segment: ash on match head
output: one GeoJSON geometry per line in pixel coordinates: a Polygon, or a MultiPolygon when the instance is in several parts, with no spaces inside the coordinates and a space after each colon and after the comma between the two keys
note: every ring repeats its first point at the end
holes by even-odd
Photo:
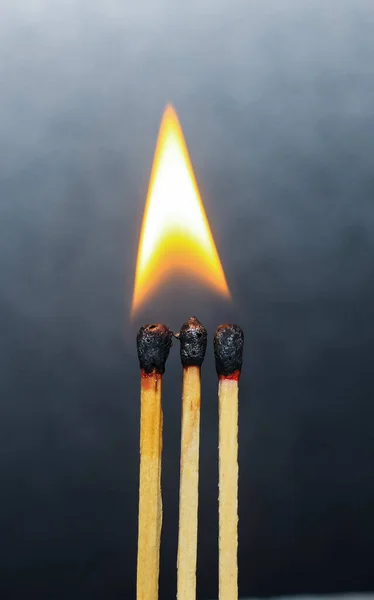
{"type": "Polygon", "coordinates": [[[141,327],[137,335],[137,348],[140,367],[144,372],[148,374],[154,371],[159,374],[163,374],[165,370],[165,364],[169,354],[172,343],[172,332],[168,327],[162,324],[151,324],[141,327]]]}
{"type": "Polygon", "coordinates": [[[182,326],[180,333],[176,335],[180,341],[180,354],[183,367],[194,366],[201,366],[205,357],[207,342],[207,330],[197,318],[193,316],[182,326]]]}
{"type": "Polygon", "coordinates": [[[219,377],[228,377],[237,374],[238,379],[241,371],[244,340],[244,334],[242,330],[238,325],[232,324],[224,324],[217,327],[214,337],[214,350],[216,366],[216,370],[219,377]]]}

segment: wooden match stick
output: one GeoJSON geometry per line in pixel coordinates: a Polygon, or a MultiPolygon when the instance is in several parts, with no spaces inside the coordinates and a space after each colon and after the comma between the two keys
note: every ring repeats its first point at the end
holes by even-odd
{"type": "Polygon", "coordinates": [[[160,540],[162,519],[161,475],[162,431],[163,422],[161,398],[162,386],[162,376],[165,370],[165,365],[172,343],[172,333],[164,324],[142,326],[137,336],[137,347],[141,373],[141,406],[140,429],[140,471],[139,494],[138,535],[137,577],[137,600],[158,600],[158,594],[160,540]]]}
{"type": "Polygon", "coordinates": [[[219,380],[219,389],[218,393],[219,401],[219,600],[238,600],[238,565],[237,560],[238,538],[238,384],[241,372],[244,337],[243,331],[236,325],[220,325],[215,332],[214,341],[214,349],[217,373],[219,380]]]}
{"type": "Polygon", "coordinates": [[[200,427],[200,410],[201,388],[200,376],[201,366],[205,356],[207,341],[207,332],[205,328],[196,317],[191,317],[182,327],[179,334],[181,360],[183,367],[182,416],[180,468],[179,530],[178,537],[177,578],[177,600],[196,600],[196,573],[198,518],[199,447],[200,427]]]}

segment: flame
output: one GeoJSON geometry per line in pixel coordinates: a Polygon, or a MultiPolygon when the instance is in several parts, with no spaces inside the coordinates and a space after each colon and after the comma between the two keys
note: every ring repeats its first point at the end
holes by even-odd
{"type": "Polygon", "coordinates": [[[229,298],[230,293],[199,192],[181,127],[176,113],[172,106],[168,105],[165,110],[160,127],[143,219],[138,252],[132,308],[133,315],[145,300],[149,300],[160,285],[174,273],[192,276],[229,298]]]}

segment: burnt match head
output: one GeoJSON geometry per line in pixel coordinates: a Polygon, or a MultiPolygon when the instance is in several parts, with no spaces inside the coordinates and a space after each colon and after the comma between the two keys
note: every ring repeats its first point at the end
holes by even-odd
{"type": "Polygon", "coordinates": [[[172,333],[167,326],[160,324],[150,324],[141,327],[137,335],[137,348],[140,367],[144,372],[148,374],[154,371],[159,374],[163,374],[165,370],[165,364],[169,354],[170,349],[172,345],[172,333]]]}
{"type": "Polygon", "coordinates": [[[244,340],[244,334],[242,330],[238,325],[232,324],[224,324],[217,327],[214,337],[214,350],[216,366],[216,370],[219,377],[227,377],[235,375],[239,378],[241,370],[244,340]]]}
{"type": "Polygon", "coordinates": [[[196,317],[192,317],[182,326],[179,335],[175,336],[180,340],[180,354],[183,367],[194,366],[201,366],[205,356],[207,344],[207,330],[196,317]]]}

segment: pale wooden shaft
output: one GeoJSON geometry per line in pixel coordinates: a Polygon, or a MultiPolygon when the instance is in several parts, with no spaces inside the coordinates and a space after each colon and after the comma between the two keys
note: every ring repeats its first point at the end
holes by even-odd
{"type": "Polygon", "coordinates": [[[162,520],[161,475],[162,431],[163,420],[161,402],[161,395],[162,381],[160,375],[156,375],[141,379],[141,415],[140,438],[140,472],[139,495],[138,536],[137,576],[137,600],[158,600],[159,565],[160,541],[162,520]]]}
{"type": "Polygon", "coordinates": [[[180,471],[179,529],[178,539],[177,582],[177,600],[196,600],[196,573],[198,518],[198,496],[199,462],[200,410],[200,396],[201,392],[200,377],[200,368],[196,366],[191,366],[184,369],[182,399],[182,421],[180,471]]]}
{"type": "Polygon", "coordinates": [[[238,571],[237,558],[238,536],[238,382],[234,380],[222,379],[219,383],[219,600],[238,600],[238,571]]]}

